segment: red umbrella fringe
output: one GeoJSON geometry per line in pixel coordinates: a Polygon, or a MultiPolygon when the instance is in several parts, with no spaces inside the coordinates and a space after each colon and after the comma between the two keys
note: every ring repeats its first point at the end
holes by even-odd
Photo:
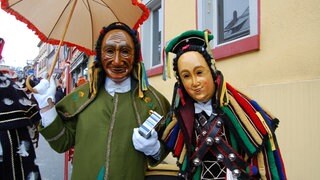
{"type": "Polygon", "coordinates": [[[132,0],[132,4],[139,7],[143,12],[143,13],[140,18],[136,23],[133,28],[133,29],[137,30],[140,26],[141,25],[142,25],[144,21],[148,19],[150,13],[148,8],[143,4],[139,2],[137,1],[139,0],[132,0]]]}

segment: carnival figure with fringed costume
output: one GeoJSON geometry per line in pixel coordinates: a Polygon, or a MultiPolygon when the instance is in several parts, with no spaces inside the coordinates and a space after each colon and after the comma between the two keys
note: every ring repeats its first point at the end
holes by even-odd
{"type": "Polygon", "coordinates": [[[285,171],[280,151],[275,134],[275,130],[278,126],[279,120],[260,106],[258,103],[226,82],[221,72],[216,69],[209,42],[214,37],[206,31],[191,30],[183,33],[170,41],[166,48],[167,56],[169,52],[176,54],[173,60],[173,68],[177,81],[175,85],[170,114],[166,121],[166,128],[162,138],[177,159],[177,163],[180,168],[179,176],[183,179],[192,179],[196,180],[213,179],[286,179],[285,171]]]}
{"type": "Polygon", "coordinates": [[[24,80],[18,81],[17,74],[7,70],[0,70],[0,179],[29,179],[40,180],[41,178],[39,167],[36,163],[36,154],[35,149],[38,145],[38,131],[37,127],[41,119],[36,102],[35,102],[26,94],[24,80]]]}
{"type": "MultiPolygon", "coordinates": [[[[161,133],[158,135],[157,131],[152,131],[151,137],[147,139],[143,137],[138,133],[137,129],[149,116],[150,110],[154,111],[163,116],[169,111],[170,105],[165,97],[148,84],[147,78],[141,58],[140,48],[140,44],[137,31],[120,22],[116,22],[102,29],[96,44],[96,57],[89,65],[89,83],[79,86],[55,105],[46,101],[54,96],[50,91],[55,85],[50,81],[43,79],[38,85],[34,87],[39,93],[34,95],[38,102],[41,109],[42,123],[42,128],[40,132],[50,144],[52,148],[58,152],[64,152],[74,147],[72,179],[144,179],[145,173],[148,163],[154,165],[160,162],[167,154],[163,146],[159,141],[161,133]],[[42,94],[40,90],[47,84],[49,88],[42,94]]],[[[157,130],[161,130],[161,125],[158,125],[157,130]]]]}

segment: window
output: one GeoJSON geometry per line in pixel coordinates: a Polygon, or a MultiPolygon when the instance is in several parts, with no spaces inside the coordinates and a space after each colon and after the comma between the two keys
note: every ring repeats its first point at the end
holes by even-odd
{"type": "Polygon", "coordinates": [[[147,72],[148,75],[150,76],[158,74],[162,72],[162,49],[163,45],[162,42],[163,36],[163,13],[162,4],[161,6],[162,1],[160,0],[144,0],[143,3],[148,7],[150,11],[150,15],[148,19],[143,24],[141,27],[141,42],[143,62],[144,62],[147,72]]]}
{"type": "Polygon", "coordinates": [[[240,0],[236,1],[230,0],[198,0],[198,21],[197,25],[199,30],[209,29],[214,36],[214,40],[212,44],[214,48],[214,53],[215,59],[219,59],[250,51],[259,49],[259,13],[260,0],[240,0]]]}

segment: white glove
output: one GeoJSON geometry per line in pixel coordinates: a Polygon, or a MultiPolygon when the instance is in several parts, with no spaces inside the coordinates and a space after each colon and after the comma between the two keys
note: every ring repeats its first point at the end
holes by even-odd
{"type": "Polygon", "coordinates": [[[41,79],[40,83],[35,86],[34,89],[36,89],[38,93],[33,93],[33,94],[35,98],[38,103],[39,108],[41,109],[49,105],[47,100],[51,98],[53,102],[55,102],[55,98],[56,88],[55,82],[52,76],[50,79],[50,82],[46,79],[45,78],[41,79]]]}
{"type": "Polygon", "coordinates": [[[143,152],[145,155],[149,156],[153,156],[159,153],[160,149],[160,143],[158,139],[158,135],[156,131],[154,129],[151,131],[151,135],[150,138],[147,139],[140,135],[139,131],[138,133],[138,128],[134,128],[133,134],[132,138],[133,144],[136,150],[143,152]]]}

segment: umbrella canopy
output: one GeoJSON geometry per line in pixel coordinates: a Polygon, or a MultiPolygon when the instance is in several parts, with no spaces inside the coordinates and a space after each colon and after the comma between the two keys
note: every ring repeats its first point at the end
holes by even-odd
{"type": "Polygon", "coordinates": [[[1,8],[5,11],[15,16],[19,20],[27,24],[27,26],[35,32],[41,40],[47,43],[58,45],[64,45],[65,44],[71,47],[75,46],[75,47],[89,55],[94,55],[94,51],[95,43],[103,26],[105,26],[118,21],[125,23],[136,30],[149,16],[149,11],[146,6],[136,0],[57,0],[1,0],[1,8]]]}

